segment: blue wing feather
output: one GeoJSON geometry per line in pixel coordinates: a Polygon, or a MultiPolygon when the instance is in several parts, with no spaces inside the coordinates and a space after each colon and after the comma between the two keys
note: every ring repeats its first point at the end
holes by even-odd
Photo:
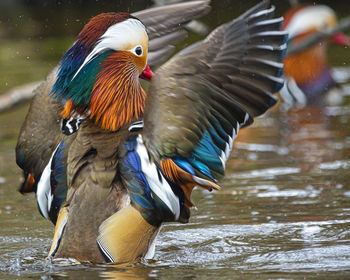
{"type": "MultiPolygon", "coordinates": [[[[148,181],[143,171],[140,157],[136,149],[138,144],[136,139],[138,135],[134,135],[127,138],[124,148],[125,146],[127,155],[123,156],[121,170],[122,176],[126,179],[124,180],[134,207],[138,209],[143,217],[151,224],[158,225],[168,217],[173,221],[173,214],[164,202],[152,192],[148,181]]],[[[154,178],[155,181],[160,178],[154,178]]]]}
{"type": "Polygon", "coordinates": [[[195,175],[195,171],[194,171],[192,166],[191,165],[186,159],[181,156],[175,156],[177,157],[173,157],[172,159],[174,162],[176,164],[181,168],[186,171],[192,175],[195,175]]]}
{"type": "Polygon", "coordinates": [[[214,143],[222,150],[224,150],[226,146],[226,141],[221,137],[213,126],[210,126],[209,130],[208,130],[212,138],[214,143]]]}
{"type": "Polygon", "coordinates": [[[53,196],[52,202],[49,211],[49,215],[51,220],[55,223],[57,219],[58,213],[62,204],[66,198],[67,193],[66,172],[66,159],[64,151],[65,147],[64,141],[61,141],[58,146],[54,155],[53,156],[51,164],[51,172],[50,177],[51,193],[53,196]]]}
{"type": "Polygon", "coordinates": [[[219,157],[221,155],[222,151],[214,144],[212,139],[208,131],[206,131],[203,136],[199,144],[194,150],[192,153],[191,157],[192,157],[196,160],[198,160],[205,164],[208,168],[214,171],[221,173],[223,173],[223,167],[222,162],[219,157]]]}

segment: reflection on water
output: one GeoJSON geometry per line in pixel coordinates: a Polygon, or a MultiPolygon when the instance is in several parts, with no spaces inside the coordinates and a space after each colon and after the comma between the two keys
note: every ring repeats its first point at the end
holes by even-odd
{"type": "Polygon", "coordinates": [[[19,183],[19,171],[11,161],[14,155],[13,147],[17,131],[22,120],[24,108],[0,116],[0,125],[7,130],[0,132],[1,145],[0,182],[0,218],[0,274],[7,279],[47,275],[43,279],[54,279],[82,277],[89,279],[149,279],[185,277],[207,279],[220,275],[220,279],[232,279],[247,274],[254,278],[257,273],[264,278],[312,277],[315,272],[326,277],[330,271],[333,279],[347,278],[350,265],[350,200],[349,167],[350,129],[347,124],[350,114],[350,99],[342,106],[299,110],[286,112],[275,110],[257,121],[253,127],[243,130],[228,165],[227,175],[222,183],[223,191],[211,192],[196,191],[193,198],[199,210],[194,210],[189,224],[171,224],[165,225],[157,241],[157,252],[154,260],[126,266],[98,266],[74,263],[68,260],[45,260],[48,251],[53,229],[49,222],[42,219],[37,212],[32,196],[21,196],[15,191],[19,183]]]}
{"type": "MultiPolygon", "coordinates": [[[[28,105],[0,115],[0,279],[99,279],[239,279],[243,277],[273,279],[318,278],[345,279],[350,277],[350,175],[348,171],[350,167],[350,85],[344,87],[347,96],[343,105],[297,110],[286,112],[275,109],[256,121],[253,127],[241,130],[231,158],[227,163],[226,177],[221,183],[223,190],[215,192],[196,191],[193,198],[199,210],[193,210],[190,224],[166,224],[157,240],[157,248],[154,260],[129,265],[109,266],[76,263],[71,260],[46,260],[54,228],[38,214],[33,196],[22,196],[17,191],[21,175],[14,162],[14,148],[19,129],[27,110],[28,105]]],[[[349,68],[337,68],[339,77],[350,77],[349,68]]]]}

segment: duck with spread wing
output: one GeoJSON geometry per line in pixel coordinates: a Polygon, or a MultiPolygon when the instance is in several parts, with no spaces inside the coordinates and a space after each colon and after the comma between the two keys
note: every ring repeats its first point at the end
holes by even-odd
{"type": "Polygon", "coordinates": [[[164,222],[188,222],[192,202],[190,196],[194,187],[198,186],[208,190],[219,189],[217,182],[224,174],[225,164],[239,129],[252,123],[254,117],[261,115],[277,101],[272,94],[282,87],[283,58],[286,50],[287,33],[280,30],[283,18],[273,18],[274,10],[267,1],[263,1],[236,19],[218,27],[205,39],[184,49],[152,73],[149,67],[166,59],[172,50],[173,44],[185,36],[183,26],[192,19],[203,15],[210,10],[208,1],[195,1],[137,12],[132,15],[125,13],[109,13],[96,16],[83,28],[73,45],[62,58],[58,67],[38,89],[20,133],[16,151],[18,165],[23,169],[26,178],[21,188],[22,192],[35,191],[40,213],[55,224],[55,231],[49,257],[72,257],[80,261],[124,263],[153,256],[154,240],[164,222]],[[139,78],[150,80],[150,87],[147,93],[141,86],[139,78]]]}

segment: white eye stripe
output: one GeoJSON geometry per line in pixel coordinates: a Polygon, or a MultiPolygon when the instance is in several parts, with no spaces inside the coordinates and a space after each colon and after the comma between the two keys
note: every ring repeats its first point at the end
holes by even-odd
{"type": "Polygon", "coordinates": [[[312,6],[304,8],[297,12],[288,24],[285,30],[289,32],[289,38],[296,36],[313,27],[321,29],[326,22],[327,25],[329,19],[333,18],[336,19],[335,13],[332,9],[327,6],[320,5],[318,6],[312,6]]]}
{"type": "Polygon", "coordinates": [[[83,67],[91,61],[98,54],[103,52],[108,49],[117,50],[125,50],[125,47],[130,44],[138,46],[139,42],[144,38],[148,38],[145,27],[139,20],[130,18],[124,21],[113,25],[109,27],[106,31],[100,38],[98,42],[92,51],[91,51],[75,74],[72,79],[73,80],[83,67]]]}

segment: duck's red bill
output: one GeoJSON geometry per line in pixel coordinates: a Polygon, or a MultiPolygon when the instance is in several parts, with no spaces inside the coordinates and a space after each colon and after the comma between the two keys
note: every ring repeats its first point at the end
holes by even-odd
{"type": "Polygon", "coordinates": [[[343,33],[341,32],[339,32],[335,34],[332,37],[332,41],[336,44],[344,46],[350,46],[350,38],[343,33]]]}
{"type": "Polygon", "coordinates": [[[145,68],[139,77],[145,80],[151,80],[153,76],[153,72],[152,71],[148,65],[147,64],[145,68]]]}

